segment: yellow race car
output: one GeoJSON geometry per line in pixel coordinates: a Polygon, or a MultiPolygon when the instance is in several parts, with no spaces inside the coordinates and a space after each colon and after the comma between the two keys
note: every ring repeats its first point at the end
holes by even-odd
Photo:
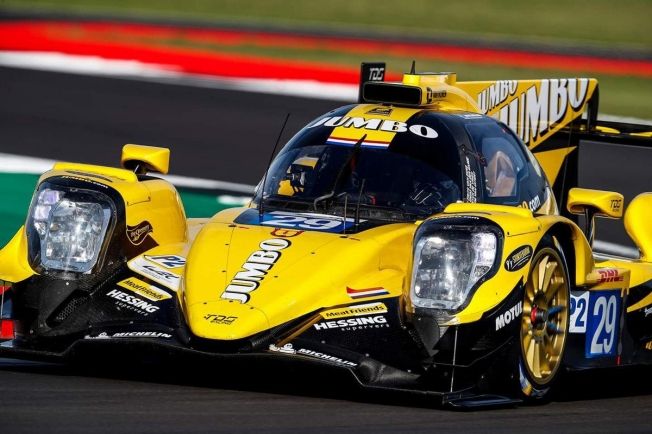
{"type": "MultiPolygon", "coordinates": [[[[454,73],[406,73],[401,82],[383,82],[383,64],[363,64],[359,103],[328,112],[300,130],[273,159],[248,207],[225,210],[208,219],[187,219],[175,187],[155,175],[168,171],[169,150],[129,144],[122,149],[122,169],[60,162],[40,178],[25,224],[0,253],[2,340],[0,356],[43,360],[180,354],[215,359],[215,363],[255,357],[260,364],[272,359],[348,369],[363,387],[428,393],[438,403],[467,407],[545,400],[562,370],[650,363],[652,351],[652,228],[652,193],[639,194],[624,211],[620,193],[563,187],[556,179],[576,146],[560,134],[600,134],[608,130],[596,121],[598,85],[594,78],[458,82],[454,73]],[[592,248],[594,217],[622,218],[627,231],[640,250],[640,259],[595,257],[592,248]],[[560,214],[559,201],[571,215],[584,215],[583,226],[560,214]]],[[[617,132],[649,142],[650,132],[617,132]]]]}

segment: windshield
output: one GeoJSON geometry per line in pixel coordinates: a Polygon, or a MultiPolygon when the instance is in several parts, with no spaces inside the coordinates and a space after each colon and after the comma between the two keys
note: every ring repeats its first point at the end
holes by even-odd
{"type": "MultiPolygon", "coordinates": [[[[270,166],[265,184],[264,209],[289,209],[339,215],[345,214],[370,219],[397,221],[411,221],[424,218],[441,211],[445,206],[462,198],[460,186],[461,174],[458,149],[452,137],[439,125],[439,140],[428,139],[414,135],[407,137],[398,137],[388,145],[379,145],[367,139],[363,130],[356,139],[339,144],[332,136],[318,128],[301,132],[288,144],[270,166]]],[[[260,201],[260,187],[255,200],[260,201]]]]}

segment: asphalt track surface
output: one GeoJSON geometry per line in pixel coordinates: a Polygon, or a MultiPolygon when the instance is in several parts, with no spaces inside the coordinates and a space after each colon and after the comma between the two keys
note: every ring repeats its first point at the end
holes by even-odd
{"type": "MultiPolygon", "coordinates": [[[[135,366],[99,368],[36,364],[0,359],[0,432],[109,433],[158,432],[331,432],[507,432],[650,432],[652,416],[652,369],[640,369],[583,373],[565,376],[556,399],[544,406],[461,413],[434,409],[431,402],[403,395],[362,393],[345,377],[295,369],[268,372],[264,369],[233,373],[216,366],[135,366]]],[[[122,143],[131,142],[172,147],[172,172],[179,174],[254,184],[263,172],[286,112],[292,115],[283,136],[289,137],[304,123],[341,103],[151,83],[0,68],[0,152],[97,163],[117,164],[122,143]]]]}
{"type": "Polygon", "coordinates": [[[262,177],[287,113],[291,115],[282,137],[284,142],[311,120],[329,110],[341,106],[343,102],[334,102],[196,87],[25,70],[0,67],[0,152],[45,158],[99,164],[118,165],[122,146],[127,143],[169,147],[171,151],[171,173],[175,174],[251,184],[256,184],[262,177]]]}

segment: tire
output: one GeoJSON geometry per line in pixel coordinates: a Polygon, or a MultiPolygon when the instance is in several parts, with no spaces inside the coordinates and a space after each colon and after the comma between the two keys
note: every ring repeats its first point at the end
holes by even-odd
{"type": "Polygon", "coordinates": [[[553,238],[547,236],[542,239],[533,256],[525,288],[520,331],[515,350],[517,365],[515,375],[519,397],[529,403],[544,402],[550,398],[551,391],[561,372],[568,333],[570,310],[570,279],[564,254],[558,242],[553,238]]]}

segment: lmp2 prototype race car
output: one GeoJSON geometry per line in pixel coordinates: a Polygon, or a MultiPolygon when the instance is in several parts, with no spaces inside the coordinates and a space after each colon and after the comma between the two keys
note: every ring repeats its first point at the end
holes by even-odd
{"type": "Polygon", "coordinates": [[[169,149],[126,144],[120,168],[59,162],[39,179],[25,224],[0,253],[2,288],[2,357],[69,361],[89,354],[115,356],[120,349],[214,358],[215,362],[256,357],[257,363],[279,360],[348,370],[364,388],[413,391],[432,396],[433,402],[465,407],[545,400],[562,370],[642,364],[652,362],[652,228],[647,217],[652,211],[652,193],[644,193],[632,200],[624,214],[625,228],[640,250],[640,258],[595,257],[592,249],[594,217],[622,218],[625,203],[620,193],[574,188],[558,181],[581,136],[594,138],[606,132],[648,142],[650,133],[635,131],[614,132],[596,121],[598,86],[594,78],[457,82],[455,73],[407,73],[401,82],[383,82],[384,64],[363,64],[359,103],[328,112],[300,130],[273,159],[248,207],[228,209],[206,219],[187,219],[175,187],[152,174],[168,172],[169,149]],[[572,215],[584,215],[583,226],[560,214],[558,202],[572,215]]]}

